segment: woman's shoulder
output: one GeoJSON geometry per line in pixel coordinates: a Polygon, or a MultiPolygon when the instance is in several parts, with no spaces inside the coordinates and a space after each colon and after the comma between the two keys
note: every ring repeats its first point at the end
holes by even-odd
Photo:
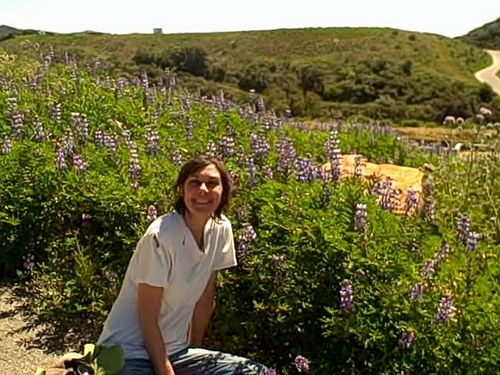
{"type": "Polygon", "coordinates": [[[179,220],[178,215],[175,211],[172,211],[160,216],[152,222],[148,228],[147,232],[154,233],[159,235],[163,235],[173,231],[173,233],[178,232],[180,224],[179,220]]]}
{"type": "Polygon", "coordinates": [[[222,213],[219,219],[214,220],[217,230],[220,233],[226,234],[228,232],[232,232],[232,226],[231,222],[229,218],[223,214],[222,213]]]}

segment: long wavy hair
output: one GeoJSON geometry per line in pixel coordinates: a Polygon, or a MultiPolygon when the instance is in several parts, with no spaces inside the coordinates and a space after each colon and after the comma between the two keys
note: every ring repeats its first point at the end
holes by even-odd
{"type": "Polygon", "coordinates": [[[220,173],[221,181],[223,189],[220,203],[214,213],[215,218],[220,219],[223,211],[229,207],[233,187],[231,177],[223,162],[216,157],[204,155],[199,155],[192,158],[183,165],[178,175],[174,188],[177,194],[176,203],[175,201],[174,208],[179,214],[184,215],[186,208],[182,191],[185,183],[188,178],[209,165],[214,165],[220,173]]]}

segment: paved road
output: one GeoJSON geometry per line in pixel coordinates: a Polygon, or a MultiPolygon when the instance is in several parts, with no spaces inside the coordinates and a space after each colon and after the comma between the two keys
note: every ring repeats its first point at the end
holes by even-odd
{"type": "Polygon", "coordinates": [[[492,57],[493,61],[492,65],[475,73],[475,77],[481,82],[487,83],[493,90],[497,95],[500,95],[500,78],[496,74],[500,69],[500,50],[485,50],[492,57]]]}

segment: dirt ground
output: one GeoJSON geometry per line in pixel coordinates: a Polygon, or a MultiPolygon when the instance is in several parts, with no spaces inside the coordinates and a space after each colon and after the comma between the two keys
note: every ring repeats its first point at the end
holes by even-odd
{"type": "Polygon", "coordinates": [[[28,319],[22,312],[22,299],[13,292],[13,286],[4,285],[0,285],[0,375],[33,375],[37,367],[43,367],[48,365],[54,361],[58,355],[50,350],[38,344],[38,334],[43,327],[40,327],[36,330],[29,329],[28,323],[28,319]]]}

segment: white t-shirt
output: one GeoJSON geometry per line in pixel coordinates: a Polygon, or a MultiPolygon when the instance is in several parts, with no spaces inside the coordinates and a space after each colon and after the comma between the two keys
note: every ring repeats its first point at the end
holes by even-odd
{"type": "Polygon", "coordinates": [[[204,229],[204,253],[199,248],[195,239],[181,215],[175,211],[160,217],[151,224],[140,240],[132,256],[119,294],[105,322],[98,344],[107,345],[121,344],[126,358],[149,358],[139,321],[137,298],[138,284],[143,283],[164,288],[158,322],[165,343],[167,356],[188,347],[188,332],[195,305],[204,290],[211,275],[215,271],[237,265],[234,244],[232,228],[229,220],[223,215],[220,221],[210,219],[204,229]]]}

